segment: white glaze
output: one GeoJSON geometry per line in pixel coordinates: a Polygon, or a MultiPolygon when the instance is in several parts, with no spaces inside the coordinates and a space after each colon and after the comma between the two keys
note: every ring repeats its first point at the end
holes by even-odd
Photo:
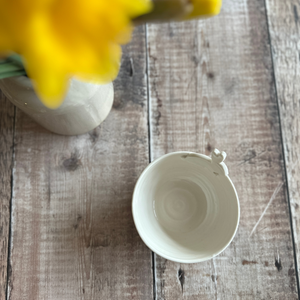
{"type": "Polygon", "coordinates": [[[69,135],[77,135],[85,133],[95,128],[103,122],[111,110],[114,96],[112,83],[102,85],[83,82],[73,79],[71,80],[68,92],[63,103],[58,109],[54,110],[46,108],[41,102],[35,93],[30,80],[23,75],[18,77],[13,77],[0,80],[0,88],[12,103],[22,110],[31,117],[38,123],[47,129],[58,134],[69,135]]]}
{"type": "Polygon", "coordinates": [[[209,259],[217,255],[227,247],[233,238],[237,229],[239,220],[239,203],[237,194],[233,185],[228,176],[228,170],[223,161],[226,157],[226,153],[215,150],[211,158],[203,155],[189,152],[177,152],[168,154],[158,159],[148,166],[140,177],[134,190],[132,207],[135,224],[142,239],[154,252],[170,260],[186,263],[201,262],[209,259]]]}

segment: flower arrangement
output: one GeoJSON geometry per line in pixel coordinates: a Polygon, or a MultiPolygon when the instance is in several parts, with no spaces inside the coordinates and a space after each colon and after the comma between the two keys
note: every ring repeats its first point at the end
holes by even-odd
{"type": "Polygon", "coordinates": [[[151,1],[147,0],[15,0],[0,0],[0,59],[0,79],[12,76],[27,75],[33,82],[35,89],[41,100],[47,107],[55,109],[60,106],[68,86],[69,77],[75,77],[81,80],[102,83],[111,82],[117,75],[119,70],[121,57],[121,45],[130,42],[133,26],[148,22],[170,20],[186,20],[199,17],[208,17],[219,13],[221,6],[221,0],[157,0],[151,1]]]}

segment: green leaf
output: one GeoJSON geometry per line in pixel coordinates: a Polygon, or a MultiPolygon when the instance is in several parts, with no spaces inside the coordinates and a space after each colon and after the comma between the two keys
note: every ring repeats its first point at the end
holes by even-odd
{"type": "Polygon", "coordinates": [[[1,73],[0,71],[0,79],[1,79],[17,76],[25,76],[26,74],[25,70],[23,71],[17,71],[13,72],[1,73]]]}
{"type": "Polygon", "coordinates": [[[16,54],[9,56],[8,58],[4,60],[0,60],[0,79],[16,76],[26,75],[26,72],[23,65],[22,60],[20,56],[16,54]]]}

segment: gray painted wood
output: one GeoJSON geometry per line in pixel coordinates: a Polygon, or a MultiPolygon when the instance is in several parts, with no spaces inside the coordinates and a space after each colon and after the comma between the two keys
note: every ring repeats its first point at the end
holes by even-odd
{"type": "Polygon", "coordinates": [[[143,28],[137,28],[132,43],[125,47],[121,72],[115,83],[115,98],[114,107],[106,121],[99,127],[88,134],[73,137],[59,136],[46,131],[18,110],[16,121],[16,133],[15,166],[12,211],[11,275],[9,285],[9,299],[54,299],[153,299],[152,252],[143,244],[134,226],[131,211],[131,198],[134,185],[139,175],[148,163],[148,146],[146,72],[145,36],[143,28]]]}
{"type": "Polygon", "coordinates": [[[276,0],[272,1],[266,0],[267,7],[272,50],[275,76],[280,114],[287,175],[289,190],[289,195],[291,206],[292,221],[298,266],[300,262],[300,218],[299,214],[300,198],[300,153],[300,143],[299,139],[300,129],[300,101],[300,63],[299,59],[300,25],[299,19],[300,9],[299,1],[293,0],[284,1],[276,0]]]}
{"type": "Polygon", "coordinates": [[[13,148],[14,114],[14,107],[4,96],[0,90],[0,299],[5,299],[7,280],[7,270],[8,252],[9,236],[10,214],[11,186],[11,176],[13,156],[13,148]]]}
{"type": "Polygon", "coordinates": [[[229,169],[229,174],[239,194],[241,207],[240,227],[232,244],[219,256],[214,259],[204,263],[189,265],[174,263],[155,255],[156,299],[297,299],[297,292],[292,237],[289,219],[289,212],[279,123],[265,6],[264,1],[225,0],[221,15],[209,20],[148,26],[150,109],[151,155],[153,159],[171,151],[185,150],[208,154],[215,148],[227,152],[228,156],[225,162],[229,169]]]}
{"type": "MultiPolygon", "coordinates": [[[[192,265],[176,264],[155,256],[156,299],[297,299],[297,291],[292,239],[289,218],[289,209],[276,96],[278,98],[285,158],[297,259],[299,264],[299,183],[298,135],[299,121],[298,79],[299,75],[299,19],[300,7],[298,1],[266,0],[275,74],[274,81],[264,0],[225,0],[221,15],[210,20],[148,26],[148,54],[150,110],[150,138],[152,159],[174,150],[188,150],[209,154],[216,147],[227,152],[226,164],[229,168],[229,174],[237,188],[241,204],[241,222],[236,238],[226,251],[210,262],[192,265]]],[[[125,47],[120,75],[115,83],[116,92],[113,111],[103,125],[86,135],[75,137],[57,136],[44,130],[19,111],[17,112],[12,232],[9,277],[9,299],[153,299],[151,253],[139,238],[132,222],[130,203],[134,183],[148,162],[145,37],[143,28],[137,28],[132,44],[125,47]]],[[[14,107],[1,96],[0,101],[0,173],[1,177],[0,206],[0,299],[5,299],[9,229],[9,211],[13,146],[13,129],[14,107]]]]}

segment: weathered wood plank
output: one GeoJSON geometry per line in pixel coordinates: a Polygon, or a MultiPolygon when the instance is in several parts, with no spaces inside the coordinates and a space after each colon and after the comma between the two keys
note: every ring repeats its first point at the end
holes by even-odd
{"type": "Polygon", "coordinates": [[[4,96],[0,90],[0,299],[5,299],[6,296],[7,274],[8,246],[9,240],[10,212],[11,188],[12,159],[13,153],[13,148],[14,114],[15,116],[14,106],[4,96]]]}
{"type": "Polygon", "coordinates": [[[269,24],[274,67],[278,99],[279,109],[281,118],[282,132],[288,183],[294,236],[296,253],[299,271],[300,255],[300,218],[299,214],[300,198],[300,191],[299,187],[300,183],[300,142],[299,138],[300,130],[300,104],[299,100],[300,96],[300,63],[299,59],[300,23],[299,21],[300,7],[299,1],[293,0],[282,1],[278,0],[271,1],[267,0],[267,9],[269,24]]]}
{"type": "Polygon", "coordinates": [[[138,28],[135,32],[133,42],[125,48],[122,69],[115,83],[115,100],[114,107],[108,118],[99,128],[85,135],[74,137],[57,136],[43,129],[18,110],[17,114],[14,187],[12,225],[12,244],[11,259],[12,271],[9,283],[9,299],[73,299],[151,299],[153,295],[153,284],[151,252],[142,242],[135,229],[131,213],[131,196],[137,178],[148,163],[148,146],[145,37],[144,28],[138,28]]]}
{"type": "Polygon", "coordinates": [[[226,161],[229,168],[229,174],[235,185],[240,198],[241,210],[241,217],[239,230],[232,244],[219,257],[205,263],[190,265],[173,263],[156,256],[156,299],[297,299],[297,290],[288,203],[286,193],[284,169],[278,114],[274,84],[265,6],[264,0],[239,0],[235,1],[225,0],[221,15],[212,19],[196,22],[148,26],[149,56],[150,102],[151,154],[154,159],[168,152],[180,150],[194,151],[209,154],[215,147],[228,153],[226,161]]]}

